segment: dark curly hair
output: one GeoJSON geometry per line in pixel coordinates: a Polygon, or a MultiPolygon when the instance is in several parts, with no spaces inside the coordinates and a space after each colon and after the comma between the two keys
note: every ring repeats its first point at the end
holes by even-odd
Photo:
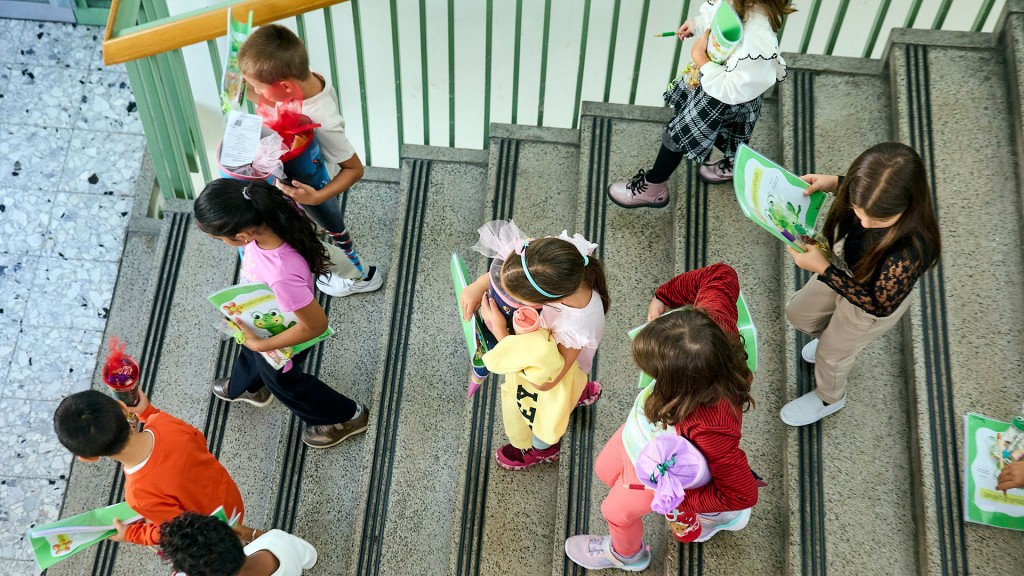
{"type": "Polygon", "coordinates": [[[329,256],[316,232],[316,226],[284,193],[265,181],[244,182],[227,178],[221,178],[209,182],[195,201],[193,209],[198,228],[205,233],[218,237],[234,238],[238,233],[265,225],[305,259],[314,275],[321,275],[328,272],[330,265],[329,256]]]}
{"type": "Polygon", "coordinates": [[[241,542],[230,527],[216,517],[189,512],[185,512],[172,520],[164,523],[160,526],[160,546],[163,554],[171,563],[174,570],[186,573],[190,576],[230,576],[236,574],[242,567],[246,558],[241,542]]]}

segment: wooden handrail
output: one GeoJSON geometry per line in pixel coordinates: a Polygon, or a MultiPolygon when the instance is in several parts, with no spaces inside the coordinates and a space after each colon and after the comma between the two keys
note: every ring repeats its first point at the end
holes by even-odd
{"type": "MultiPolygon", "coordinates": [[[[120,1],[113,0],[103,45],[103,63],[109,66],[163,53],[172,50],[224,36],[226,32],[228,6],[223,6],[173,18],[168,18],[148,24],[127,34],[115,36],[114,26],[120,1]]],[[[260,25],[295,16],[341,3],[347,0],[243,0],[232,5],[231,10],[236,15],[246,15],[251,9],[253,16],[253,25],[260,25]]]]}

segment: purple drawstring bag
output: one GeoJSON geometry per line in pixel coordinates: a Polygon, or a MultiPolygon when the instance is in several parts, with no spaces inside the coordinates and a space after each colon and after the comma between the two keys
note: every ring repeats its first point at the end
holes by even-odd
{"type": "Polygon", "coordinates": [[[655,495],[651,505],[652,510],[661,514],[667,514],[676,509],[685,498],[685,490],[701,486],[709,482],[711,477],[706,460],[699,450],[685,438],[672,434],[657,435],[641,449],[636,461],[636,470],[638,478],[645,486],[654,490],[655,495]]]}

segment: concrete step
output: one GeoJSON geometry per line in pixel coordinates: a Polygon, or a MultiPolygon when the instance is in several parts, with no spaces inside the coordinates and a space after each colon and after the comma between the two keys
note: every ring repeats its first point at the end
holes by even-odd
{"type": "MultiPolygon", "coordinates": [[[[744,415],[742,447],[746,453],[750,464],[770,485],[762,489],[748,525],[742,532],[724,532],[707,543],[669,546],[666,573],[693,576],[724,574],[783,574],[785,563],[783,546],[787,508],[783,462],[778,456],[785,451],[786,433],[777,413],[786,389],[784,328],[780,291],[780,253],[774,240],[747,219],[739,208],[732,183],[711,186],[699,178],[696,165],[684,161],[675,174],[675,274],[723,261],[736,269],[742,289],[758,331],[758,369],[751,389],[757,406],[744,415]]],[[[774,97],[766,99],[750,146],[771,157],[780,158],[778,103],[774,97]]]]}
{"type": "MultiPolygon", "coordinates": [[[[508,441],[502,423],[499,386],[502,377],[492,376],[466,404],[462,435],[462,465],[455,493],[454,509],[456,516],[449,542],[449,575],[494,574],[516,565],[515,574],[541,574],[550,572],[552,559],[546,545],[554,539],[558,477],[558,466],[542,465],[520,472],[505,471],[496,462],[495,451],[508,441]]],[[[488,193],[483,221],[513,218],[525,233],[534,236],[554,235],[575,225],[577,207],[576,197],[579,160],[578,135],[577,130],[491,124],[487,185],[488,193]]],[[[472,263],[473,276],[487,272],[488,260],[470,251],[468,244],[457,248],[460,255],[472,263]]],[[[453,313],[439,311],[439,321],[454,323],[453,313]]],[[[457,386],[459,372],[455,371],[449,381],[457,386]]],[[[441,302],[451,301],[450,295],[438,295],[441,302]]]]}
{"type": "MultiPolygon", "coordinates": [[[[580,575],[585,572],[564,555],[564,542],[567,537],[586,533],[607,534],[608,529],[599,508],[608,490],[595,476],[592,464],[603,446],[623,422],[637,394],[636,385],[637,370],[630,357],[628,330],[644,322],[648,305],[656,286],[674,274],[673,212],[669,210],[621,209],[607,200],[605,189],[610,181],[629,178],[640,168],[648,168],[656,153],[662,127],[670,112],[665,109],[588,103],[583,103],[580,136],[579,206],[576,229],[599,246],[597,254],[604,262],[612,300],[606,319],[605,333],[590,377],[602,381],[604,392],[601,400],[589,408],[575,411],[570,421],[569,431],[563,443],[558,487],[556,528],[552,544],[552,575],[580,575]]],[[[663,574],[665,569],[666,547],[670,537],[663,519],[650,514],[645,521],[645,539],[651,545],[654,558],[646,574],[663,574]]]]}
{"type": "MultiPolygon", "coordinates": [[[[913,430],[909,421],[900,327],[885,334],[860,354],[849,379],[848,405],[843,411],[816,424],[788,431],[787,467],[790,520],[788,555],[791,573],[859,572],[877,565],[878,554],[888,559],[888,574],[917,575],[914,498],[911,489],[913,474],[908,444],[913,430]]],[[[789,59],[790,76],[781,92],[782,105],[780,124],[791,128],[782,132],[786,164],[798,174],[810,172],[844,174],[852,161],[869,146],[892,139],[889,127],[889,84],[878,61],[796,55],[789,59]]],[[[813,366],[801,360],[800,351],[809,338],[791,329],[787,332],[787,372],[786,401],[815,388],[813,366]]],[[[796,268],[787,255],[783,259],[786,298],[805,284],[812,275],[796,268]]]]}
{"type": "Polygon", "coordinates": [[[1004,419],[1013,415],[1021,403],[1019,379],[1024,342],[1019,305],[1024,299],[1024,264],[1018,242],[1021,237],[1021,194],[1010,184],[1018,180],[1019,157],[1011,130],[1017,112],[1009,100],[1010,75],[1003,51],[997,48],[992,35],[982,34],[896,30],[884,57],[891,71],[894,102],[893,128],[896,138],[915,148],[924,158],[943,236],[942,262],[918,282],[917,296],[908,315],[909,331],[905,333],[913,424],[917,431],[912,453],[920,481],[915,483],[920,506],[919,533],[922,568],[932,574],[982,574],[1013,565],[1020,534],[963,523],[963,413],[973,411],[1004,419]],[[963,70],[971,70],[972,79],[965,93],[947,88],[963,80],[963,70]]]}
{"type": "MultiPolygon", "coordinates": [[[[460,441],[463,437],[466,359],[461,335],[453,329],[451,280],[448,263],[451,252],[474,244],[476,229],[484,219],[487,152],[410,146],[403,149],[400,195],[392,243],[391,272],[384,297],[386,313],[378,319],[383,337],[375,370],[370,426],[365,437],[365,449],[359,482],[349,485],[362,500],[353,517],[330,520],[331,527],[343,522],[354,526],[347,575],[408,574],[410,559],[415,559],[416,571],[425,574],[444,574],[450,565],[445,539],[456,520],[452,505],[460,478],[460,441]]],[[[323,527],[309,526],[311,532],[323,527]]]]}

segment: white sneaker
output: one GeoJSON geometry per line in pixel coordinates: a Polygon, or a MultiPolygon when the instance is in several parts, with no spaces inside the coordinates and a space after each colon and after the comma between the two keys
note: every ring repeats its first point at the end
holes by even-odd
{"type": "Polygon", "coordinates": [[[804,360],[809,363],[815,363],[816,359],[816,351],[819,343],[819,339],[813,339],[807,344],[803,347],[801,351],[801,355],[804,360]]]}
{"type": "Polygon", "coordinates": [[[701,525],[701,534],[694,542],[706,542],[720,530],[738,531],[744,528],[749,521],[752,509],[748,508],[740,511],[734,511],[709,514],[697,514],[697,518],[701,525]]]}
{"type": "Polygon", "coordinates": [[[815,392],[811,391],[784,405],[780,411],[780,417],[783,422],[791,426],[802,426],[814,423],[829,415],[838,411],[845,406],[846,394],[838,401],[827,406],[815,392]]]}
{"type": "Polygon", "coordinates": [[[324,293],[334,297],[345,297],[356,293],[371,292],[380,288],[383,284],[383,273],[374,267],[370,267],[374,274],[370,280],[352,280],[330,274],[326,274],[319,277],[317,281],[318,288],[324,293]]]}

